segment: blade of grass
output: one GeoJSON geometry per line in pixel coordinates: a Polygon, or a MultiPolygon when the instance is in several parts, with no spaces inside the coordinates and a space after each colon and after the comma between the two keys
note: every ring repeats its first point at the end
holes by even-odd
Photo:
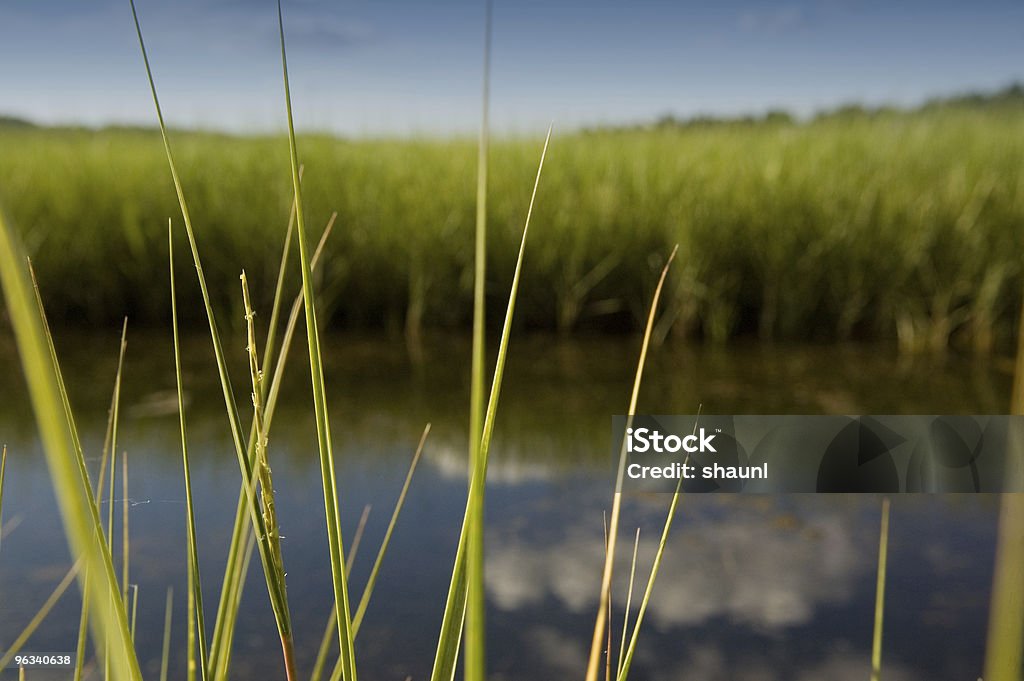
{"type": "MultiPolygon", "coordinates": [[[[612,633],[611,616],[607,617],[607,637],[605,653],[605,677],[606,681],[611,681],[611,661],[612,639],[612,633]]],[[[607,515],[606,511],[603,515],[605,550],[608,551],[608,530],[607,515]]],[[[607,602],[607,608],[609,613],[613,612],[612,591],[609,590],[607,602]]]]}
{"type": "MultiPolygon", "coordinates": [[[[252,531],[248,529],[244,538],[242,558],[239,562],[237,567],[238,577],[234,582],[234,591],[229,594],[227,613],[230,621],[236,622],[246,578],[249,572],[249,567],[256,543],[256,538],[252,531]]],[[[235,626],[225,628],[224,640],[225,652],[229,653],[231,649],[235,632],[235,626]]],[[[222,658],[221,668],[216,671],[216,678],[226,679],[228,674],[228,667],[229,655],[225,654],[222,658]]]]}
{"type": "MultiPolygon", "coordinates": [[[[609,530],[609,550],[606,556],[602,579],[601,592],[586,674],[586,681],[597,681],[603,630],[608,616],[607,605],[607,595],[610,590],[621,505],[622,484],[624,475],[626,449],[624,440],[620,453],[609,530]]],[[[677,245],[671,253],[663,269],[654,294],[645,330],[627,416],[630,421],[635,414],[643,372],[659,301],[668,271],[678,250],[677,245]]],[[[678,494],[673,499],[672,507],[673,512],[678,494]]]]}
{"type": "MultiPolygon", "coordinates": [[[[401,491],[394,508],[393,512],[366,585],[365,586],[360,601],[353,619],[353,638],[357,637],[374,589],[380,568],[386,555],[392,534],[404,505],[407,493],[417,466],[422,454],[426,440],[431,428],[431,424],[427,422],[412,459],[401,491]]],[[[338,681],[341,675],[340,659],[331,676],[331,681],[338,681]]]]}
{"type": "Polygon", "coordinates": [[[206,680],[209,672],[209,653],[207,649],[201,575],[199,565],[194,508],[194,501],[191,484],[191,472],[184,405],[184,389],[182,375],[175,274],[174,269],[174,254],[171,219],[168,219],[168,244],[172,322],[179,423],[186,502],[188,557],[187,563],[189,588],[189,628],[188,639],[189,673],[194,679],[196,663],[194,656],[196,637],[198,641],[200,678],[206,680]]]}
{"type": "MultiPolygon", "coordinates": [[[[478,148],[477,200],[476,223],[473,330],[469,442],[470,480],[474,478],[474,471],[481,465],[480,450],[484,413],[484,377],[486,244],[489,120],[489,86],[492,0],[487,0],[485,13],[481,124],[478,148]]],[[[473,529],[469,539],[468,560],[468,586],[466,622],[465,676],[467,681],[484,681],[486,677],[486,649],[485,598],[483,578],[484,544],[484,503],[474,505],[474,516],[470,524],[473,529]]]]}
{"type": "Polygon", "coordinates": [[[886,571],[889,528],[890,502],[889,498],[883,498],[882,505],[881,524],[877,573],[876,594],[872,651],[872,662],[871,681],[879,681],[881,674],[881,657],[886,571]]]}
{"type": "Polygon", "coordinates": [[[136,628],[138,605],[139,591],[139,587],[136,583],[131,585],[132,595],[132,604],[131,613],[130,630],[133,641],[135,637],[136,628]]]}
{"type": "MultiPolygon", "coordinates": [[[[336,609],[332,605],[311,674],[311,681],[319,681],[322,677],[330,651],[333,638],[333,633],[336,627],[336,609]]],[[[358,522],[346,560],[346,578],[349,575],[363,537],[371,508],[371,504],[366,504],[358,522]]],[[[340,672],[340,666],[335,668],[340,672]]]]}
{"type": "Polygon", "coordinates": [[[141,674],[128,630],[123,601],[120,597],[109,551],[103,539],[99,515],[85,463],[77,444],[77,431],[61,396],[60,370],[51,353],[44,318],[33,305],[33,296],[27,268],[5,219],[0,212],[0,278],[7,303],[8,314],[14,331],[42,442],[71,554],[85,559],[85,578],[83,588],[92,592],[91,597],[99,606],[90,618],[95,640],[110,640],[115,678],[139,681],[141,674]]]}
{"type": "MultiPolygon", "coordinates": [[[[296,205],[293,197],[279,268],[267,334],[262,365],[266,368],[274,348],[283,294],[285,276],[289,259],[295,224],[296,205]]],[[[304,167],[300,166],[299,171],[300,183],[304,173],[304,167]]]]}
{"type": "MultiPolygon", "coordinates": [[[[2,527],[3,494],[6,468],[7,450],[6,443],[2,449],[2,453],[0,453],[0,527],[2,527]]],[[[0,545],[2,545],[2,534],[0,534],[0,545]]]]}
{"type": "Polygon", "coordinates": [[[168,586],[165,607],[165,614],[163,638],[160,672],[160,681],[167,681],[167,676],[170,651],[173,599],[173,587],[168,586]]]}
{"type": "Polygon", "coordinates": [[[81,681],[84,670],[87,635],[89,606],[89,592],[85,591],[82,596],[82,603],[78,633],[76,648],[75,666],[74,670],[73,681],[81,681]]]}
{"type": "Polygon", "coordinates": [[[129,515],[128,511],[129,507],[128,486],[128,464],[127,451],[122,452],[122,493],[123,497],[122,504],[122,583],[124,591],[123,596],[127,599],[127,593],[129,577],[130,538],[129,527],[129,515]]]}
{"type": "Polygon", "coordinates": [[[470,534],[474,531],[472,519],[481,517],[482,513],[475,506],[482,504],[482,491],[486,481],[486,473],[489,450],[500,393],[512,322],[532,212],[551,134],[549,126],[542,151],[528,210],[508,301],[482,433],[478,460],[471,483],[444,614],[431,679],[435,681],[450,681],[454,676],[465,616],[467,597],[467,553],[470,534]]]}
{"type": "Polygon", "coordinates": [[[617,678],[618,681],[625,681],[628,675],[636,648],[641,627],[660,566],[671,527],[681,495],[682,477],[678,482],[666,517],[658,547],[638,613],[636,622],[632,631],[630,642],[617,678]]]}
{"type": "MultiPolygon", "coordinates": [[[[237,406],[228,373],[225,356],[200,259],[187,203],[174,161],[134,1],[129,1],[158,121],[165,153],[181,211],[195,266],[208,322],[232,438],[244,484],[253,479],[253,464],[252,453],[243,444],[237,406]]],[[[268,539],[269,535],[259,508],[259,502],[251,492],[246,494],[249,515],[253,526],[276,625],[283,645],[291,639],[291,620],[287,599],[283,572],[275,572],[268,539]]],[[[294,672],[287,650],[283,648],[284,662],[289,681],[294,681],[294,672]]],[[[301,194],[296,194],[296,205],[301,207],[301,194]]]]}
{"type": "Polygon", "coordinates": [[[23,646],[44,620],[73,581],[81,568],[82,563],[80,559],[74,564],[27,625],[6,651],[0,659],[0,671],[6,669],[8,665],[20,651],[23,646]]]}
{"type": "Polygon", "coordinates": [[[629,583],[627,593],[627,598],[624,617],[622,638],[620,646],[620,650],[616,670],[616,677],[621,673],[626,645],[634,583],[640,533],[640,528],[638,527],[635,535],[634,548],[632,556],[629,583]]]}
{"type": "Polygon", "coordinates": [[[195,681],[196,677],[197,663],[196,650],[197,606],[195,598],[195,579],[190,568],[187,574],[186,632],[186,681],[195,681]]]}
{"type": "Polygon", "coordinates": [[[288,127],[288,137],[296,210],[296,218],[300,255],[311,379],[318,438],[327,529],[339,633],[340,653],[344,669],[343,678],[347,681],[356,681],[357,677],[347,582],[344,573],[344,555],[336,488],[335,465],[331,441],[320,349],[319,334],[312,284],[309,250],[305,228],[301,187],[298,172],[299,167],[289,83],[282,6],[278,0],[278,12],[282,70],[288,127]]]}
{"type": "Polygon", "coordinates": [[[353,619],[353,637],[357,634],[371,598],[381,566],[390,543],[391,537],[404,504],[415,471],[431,428],[431,424],[427,423],[424,429],[411,462],[405,479],[372,569],[353,619]]]}

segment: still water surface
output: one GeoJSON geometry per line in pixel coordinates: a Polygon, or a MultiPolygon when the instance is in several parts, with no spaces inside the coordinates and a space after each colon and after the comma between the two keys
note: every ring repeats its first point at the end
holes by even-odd
{"type": "MultiPolygon", "coordinates": [[[[682,500],[630,678],[757,681],[868,678],[880,501],[872,495],[722,496],[690,496],[682,500]]],[[[509,680],[581,678],[596,606],[603,552],[602,514],[611,501],[610,416],[626,409],[638,345],[637,339],[560,340],[522,337],[513,340],[489,474],[487,548],[488,650],[491,678],[509,680]]],[[[422,363],[412,363],[402,343],[378,338],[337,337],[327,343],[326,365],[345,534],[349,540],[364,506],[371,506],[362,548],[351,571],[354,599],[362,590],[420,432],[427,421],[434,425],[356,646],[362,679],[428,679],[465,501],[469,346],[463,339],[436,339],[426,345],[422,363]]],[[[956,359],[905,360],[880,347],[735,346],[725,350],[663,346],[650,359],[640,410],[657,413],[747,413],[1004,413],[1011,378],[993,364],[956,359]]],[[[976,679],[981,672],[996,524],[996,501],[989,496],[904,496],[893,500],[883,661],[887,680],[976,679]]],[[[175,593],[171,678],[184,678],[185,510],[174,398],[173,354],[168,338],[139,334],[129,336],[119,450],[128,451],[132,583],[139,583],[138,646],[146,678],[158,676],[166,588],[175,593]]],[[[12,346],[0,341],[0,440],[10,448],[3,519],[7,532],[0,551],[0,650],[14,638],[67,570],[68,553],[12,346]]],[[[298,338],[269,444],[301,673],[308,675],[331,605],[329,564],[304,343],[298,338]]],[[[185,367],[196,511],[210,628],[240,481],[206,339],[187,339],[185,367]]],[[[89,461],[97,468],[116,360],[116,339],[57,334],[89,461]]],[[[281,679],[279,647],[258,562],[254,559],[241,609],[234,655],[235,679],[281,679]]],[[[645,580],[670,497],[655,495],[626,499],[621,547],[641,528],[638,581],[645,580]]],[[[80,604],[69,592],[30,643],[29,651],[73,651],[80,604]]],[[[619,639],[628,568],[625,548],[617,570],[615,637],[619,639]]],[[[234,341],[238,404],[248,405],[242,340],[234,341]]],[[[28,679],[67,678],[67,673],[34,671],[28,679]]]]}

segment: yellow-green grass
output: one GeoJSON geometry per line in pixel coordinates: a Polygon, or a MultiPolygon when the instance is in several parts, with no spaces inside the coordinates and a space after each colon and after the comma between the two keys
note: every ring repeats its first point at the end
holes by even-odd
{"type": "MultiPolygon", "coordinates": [[[[678,243],[687,257],[669,279],[665,294],[666,318],[655,333],[723,340],[742,333],[778,339],[867,337],[897,340],[906,348],[1011,346],[1022,284],[1020,223],[1024,220],[1024,111],[1014,107],[960,106],[910,113],[828,118],[805,124],[766,123],[564,134],[541,191],[536,256],[526,262],[517,324],[539,329],[640,329],[657,272],[649,261],[678,243]]],[[[326,262],[318,318],[325,327],[468,328],[473,318],[478,142],[471,139],[351,140],[308,134],[296,138],[309,177],[303,184],[306,220],[320,225],[336,209],[342,226],[326,262]]],[[[38,263],[53,316],[73,322],[114,322],[127,312],[136,324],[161,324],[169,315],[167,296],[147,282],[167,256],[159,224],[177,208],[155,132],[100,130],[0,129],[0,191],[31,253],[61,252],[38,263]]],[[[279,169],[289,161],[283,138],[173,133],[179,173],[208,250],[224,255],[205,264],[214,309],[225,310],[242,330],[236,279],[242,266],[250,276],[254,307],[269,306],[279,262],[280,227],[292,205],[294,189],[279,169]]],[[[537,140],[504,138],[488,144],[487,281],[505,281],[511,275],[537,140]]],[[[487,296],[486,316],[495,328],[503,315],[502,296],[487,296]]],[[[201,308],[182,310],[182,324],[204,322],[201,308]]],[[[195,295],[195,278],[181,281],[183,297],[195,295]]],[[[287,284],[298,286],[294,268],[287,284]]]]}

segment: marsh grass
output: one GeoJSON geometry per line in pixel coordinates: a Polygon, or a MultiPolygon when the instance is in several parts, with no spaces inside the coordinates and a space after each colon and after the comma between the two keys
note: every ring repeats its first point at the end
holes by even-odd
{"type": "Polygon", "coordinates": [[[871,665],[871,681],[880,681],[881,675],[881,661],[885,592],[889,531],[890,503],[889,498],[883,498],[881,508],[881,521],[876,583],[876,598],[875,602],[871,665]]]}
{"type": "MultiPolygon", "coordinates": [[[[492,0],[486,0],[485,9],[481,119],[478,146],[474,270],[469,439],[470,481],[474,478],[477,469],[484,465],[481,455],[481,443],[484,415],[486,296],[487,218],[490,60],[492,23],[492,0]]],[[[486,681],[486,603],[484,579],[485,492],[482,488],[474,501],[470,523],[473,529],[469,538],[467,576],[465,673],[466,681],[486,681]]]]}
{"type": "MultiPolygon", "coordinates": [[[[1024,155],[1024,108],[967,107],[815,121],[799,124],[761,124],[559,133],[559,161],[547,173],[536,255],[526,265],[517,323],[530,329],[641,331],[654,279],[649,261],[678,243],[685,254],[664,291],[664,313],[654,337],[724,341],[739,335],[782,340],[883,339],[911,350],[947,347],[1012,353],[1024,276],[1019,260],[1024,203],[1019,159],[1024,155]]],[[[334,209],[343,225],[324,270],[318,319],[324,328],[383,328],[400,332],[416,310],[423,329],[467,328],[476,308],[474,224],[478,209],[479,143],[473,139],[351,140],[300,134],[297,139],[309,177],[303,184],[306,222],[322,224],[334,209]]],[[[61,252],[37,264],[51,313],[92,323],[114,324],[127,312],[135,325],[163,325],[169,314],[167,296],[151,285],[152,273],[164,268],[163,236],[145,226],[177,211],[172,195],[158,190],[166,172],[158,132],[29,130],[0,130],[0,190],[32,253],[61,252]],[[70,285],[84,269],[95,273],[88,288],[70,285]]],[[[256,309],[266,309],[274,292],[281,230],[269,217],[289,211],[294,192],[278,178],[281,136],[242,137],[173,130],[177,166],[194,214],[203,216],[203,247],[225,254],[204,264],[213,307],[238,320],[237,274],[246,266],[256,309]]],[[[511,276],[538,138],[505,138],[488,140],[486,270],[492,283],[511,276]]],[[[504,296],[485,297],[486,321],[500,327],[504,296]]],[[[202,306],[180,309],[184,327],[207,324],[202,306]]],[[[195,280],[181,280],[182,296],[199,295],[195,280]]]]}

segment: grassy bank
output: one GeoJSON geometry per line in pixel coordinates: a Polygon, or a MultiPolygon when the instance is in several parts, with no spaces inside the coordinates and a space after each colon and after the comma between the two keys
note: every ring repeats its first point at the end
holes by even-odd
{"type": "MultiPolygon", "coordinates": [[[[658,334],[721,341],[742,333],[768,338],[897,339],[905,348],[1010,347],[1020,301],[1020,226],[1024,217],[1024,107],[958,105],[905,113],[835,115],[800,125],[788,121],[680,126],[563,135],[539,192],[534,258],[526,262],[518,323],[541,329],[638,329],[665,252],[680,243],[679,265],[670,278],[658,334]]],[[[320,323],[343,327],[468,327],[471,318],[476,140],[355,141],[309,136],[300,141],[304,150],[306,221],[316,231],[339,211],[319,282],[324,297],[320,323]]],[[[52,319],[110,324],[127,312],[135,324],[161,323],[169,314],[166,292],[150,283],[167,259],[166,219],[178,212],[157,133],[0,127],[0,196],[35,260],[52,319]]],[[[239,137],[177,132],[174,137],[185,190],[189,193],[215,305],[241,320],[236,291],[240,266],[249,274],[256,309],[269,307],[293,189],[279,170],[289,157],[284,137],[239,137]]],[[[536,140],[505,140],[492,144],[488,279],[505,282],[511,275],[535,162],[536,140]]],[[[488,313],[497,324],[506,301],[488,299],[488,313]]]]}

